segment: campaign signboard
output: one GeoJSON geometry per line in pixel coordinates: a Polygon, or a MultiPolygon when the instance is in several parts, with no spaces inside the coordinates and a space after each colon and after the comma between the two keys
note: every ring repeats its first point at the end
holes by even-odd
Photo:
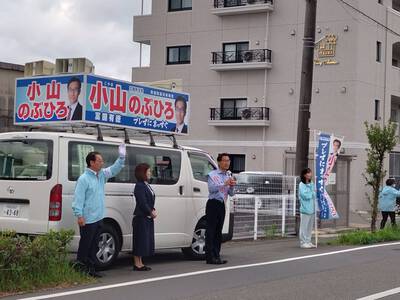
{"type": "Polygon", "coordinates": [[[316,192],[319,209],[319,215],[320,219],[335,219],[340,218],[332,200],[326,190],[326,186],[329,182],[328,179],[336,162],[342,146],[343,139],[330,134],[320,133],[317,141],[316,158],[316,162],[315,166],[316,170],[316,192]]]}
{"type": "Polygon", "coordinates": [[[65,75],[22,78],[16,80],[16,89],[14,123],[18,125],[83,123],[96,124],[150,131],[179,134],[185,135],[189,133],[189,94],[161,89],[118,80],[90,74],[70,74],[65,75]]]}

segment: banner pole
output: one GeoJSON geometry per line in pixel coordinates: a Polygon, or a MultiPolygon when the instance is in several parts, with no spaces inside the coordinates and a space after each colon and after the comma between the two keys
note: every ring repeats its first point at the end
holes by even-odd
{"type": "MultiPolygon", "coordinates": [[[[317,132],[318,131],[314,130],[314,143],[315,141],[314,150],[314,192],[316,196],[316,186],[317,172],[316,174],[317,168],[316,164],[317,152],[317,144],[318,146],[317,137],[317,132]]],[[[318,235],[317,216],[317,200],[315,197],[314,202],[314,221],[315,241],[315,246],[317,249],[318,245],[318,235]]]]}

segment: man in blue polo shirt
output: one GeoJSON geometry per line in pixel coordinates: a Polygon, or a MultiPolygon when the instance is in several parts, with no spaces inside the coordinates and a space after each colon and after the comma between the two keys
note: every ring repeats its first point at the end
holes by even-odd
{"type": "Polygon", "coordinates": [[[220,253],[222,238],[222,232],[225,216],[225,203],[229,196],[234,196],[234,187],[236,183],[235,179],[231,175],[230,171],[228,171],[230,164],[229,154],[223,153],[218,155],[217,160],[219,168],[216,170],[211,171],[208,175],[208,179],[209,199],[206,205],[206,219],[207,223],[206,236],[206,264],[224,264],[228,262],[220,259],[220,253]]]}
{"type": "Polygon", "coordinates": [[[104,215],[104,188],[107,180],[117,175],[123,169],[126,153],[126,146],[123,144],[119,146],[119,157],[112,166],[103,169],[104,162],[100,153],[95,151],[89,153],[86,158],[87,168],[83,174],[79,178],[76,185],[74,197],[72,204],[73,213],[77,218],[77,222],[80,229],[80,238],[77,256],[77,263],[79,267],[88,272],[88,274],[94,277],[102,277],[95,271],[95,255],[98,248],[96,237],[99,233],[104,215]]]}

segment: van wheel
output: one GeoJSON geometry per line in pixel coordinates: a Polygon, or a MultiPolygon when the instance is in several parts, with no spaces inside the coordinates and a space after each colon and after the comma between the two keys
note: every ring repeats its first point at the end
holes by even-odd
{"type": "Polygon", "coordinates": [[[192,242],[190,247],[184,248],[182,248],[182,251],[185,256],[191,259],[202,260],[206,259],[205,258],[205,254],[206,242],[205,243],[206,230],[207,224],[205,220],[201,220],[196,226],[193,236],[192,242]]]}
{"type": "Polygon", "coordinates": [[[117,232],[113,226],[109,224],[104,223],[101,229],[97,238],[98,242],[98,250],[96,253],[96,267],[101,270],[107,269],[109,267],[113,264],[118,256],[121,247],[121,243],[118,236],[117,232]]]}

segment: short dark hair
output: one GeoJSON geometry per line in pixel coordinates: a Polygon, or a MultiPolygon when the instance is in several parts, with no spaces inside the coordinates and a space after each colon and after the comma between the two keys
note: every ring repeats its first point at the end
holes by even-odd
{"type": "Polygon", "coordinates": [[[67,87],[68,89],[70,85],[72,82],[77,82],[79,85],[79,90],[81,90],[81,81],[78,77],[74,76],[73,78],[72,76],[68,82],[67,87]]]}
{"type": "Polygon", "coordinates": [[[390,178],[386,180],[386,184],[387,186],[391,186],[396,183],[396,182],[394,178],[390,178]]]}
{"type": "Polygon", "coordinates": [[[225,156],[230,157],[228,153],[222,153],[218,154],[217,158],[217,162],[219,162],[223,160],[221,159],[225,156]]]}
{"type": "Polygon", "coordinates": [[[92,151],[91,153],[90,151],[86,157],[86,161],[88,169],[90,166],[90,161],[96,161],[96,155],[101,155],[100,153],[96,151],[92,151]]]}
{"type": "Polygon", "coordinates": [[[309,168],[305,168],[307,169],[303,169],[301,172],[300,176],[301,182],[305,183],[306,185],[307,181],[305,177],[305,175],[313,171],[309,168]]]}
{"type": "Polygon", "coordinates": [[[339,149],[341,146],[341,141],[339,139],[335,139],[333,142],[333,144],[337,142],[338,144],[339,142],[339,149]]]}
{"type": "Polygon", "coordinates": [[[184,110],[186,114],[187,109],[187,105],[186,101],[182,96],[178,96],[175,100],[174,106],[176,107],[177,102],[182,102],[184,106],[184,110]]]}
{"type": "Polygon", "coordinates": [[[141,163],[135,167],[135,176],[138,182],[139,181],[148,181],[149,179],[146,174],[147,170],[150,169],[150,165],[149,165],[146,163],[141,163]]]}

